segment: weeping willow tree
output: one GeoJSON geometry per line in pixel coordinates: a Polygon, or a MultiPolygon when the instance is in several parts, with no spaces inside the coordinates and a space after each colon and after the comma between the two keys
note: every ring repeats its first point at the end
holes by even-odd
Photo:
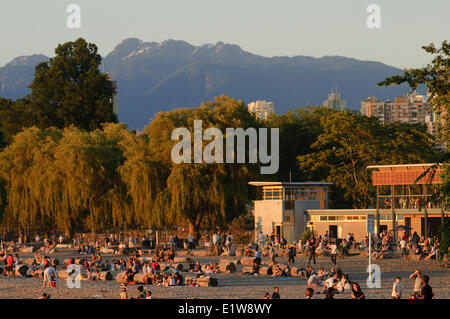
{"type": "Polygon", "coordinates": [[[5,181],[7,192],[7,200],[8,204],[4,218],[15,224],[21,229],[26,230],[33,225],[52,225],[52,211],[45,208],[45,203],[41,201],[41,196],[44,192],[43,178],[45,173],[52,165],[54,158],[54,153],[57,145],[62,136],[61,131],[52,128],[44,130],[40,130],[34,127],[25,130],[14,137],[13,142],[0,153],[0,178],[5,181]]]}
{"type": "Polygon", "coordinates": [[[117,168],[123,164],[124,159],[118,143],[118,139],[110,138],[101,130],[86,132],[72,126],[63,130],[53,128],[42,130],[35,128],[26,129],[15,137],[13,143],[0,154],[0,175],[6,182],[8,204],[7,209],[7,217],[17,222],[20,228],[26,229],[32,226],[48,231],[54,227],[62,229],[70,236],[75,225],[92,229],[103,228],[112,223],[113,193],[121,181],[117,168]]]}
{"type": "MultiPolygon", "coordinates": [[[[245,213],[248,199],[248,181],[255,173],[256,165],[242,164],[221,164],[189,163],[175,164],[171,158],[171,150],[176,142],[171,140],[171,134],[174,129],[180,127],[188,128],[192,137],[194,120],[202,120],[203,129],[211,127],[219,128],[223,132],[228,128],[241,128],[245,129],[251,127],[257,128],[261,125],[247,110],[242,101],[237,101],[226,96],[222,96],[195,109],[183,109],[158,114],[144,132],[148,136],[150,148],[154,157],[162,167],[161,173],[165,176],[166,181],[164,189],[155,197],[155,203],[152,211],[155,216],[160,216],[159,221],[164,225],[183,224],[188,226],[190,233],[198,238],[198,232],[201,226],[211,227],[224,225],[235,217],[245,213]]],[[[209,143],[203,141],[204,146],[209,143]]]]}

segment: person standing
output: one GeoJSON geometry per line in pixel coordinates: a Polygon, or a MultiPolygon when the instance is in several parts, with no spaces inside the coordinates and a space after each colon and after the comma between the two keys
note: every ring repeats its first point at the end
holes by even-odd
{"type": "Polygon", "coordinates": [[[393,285],[392,294],[392,299],[400,299],[401,297],[401,279],[400,277],[396,277],[395,281],[393,285]]]}
{"type": "Polygon", "coordinates": [[[260,231],[259,238],[259,248],[260,250],[264,249],[265,243],[265,236],[262,231],[261,233],[260,231]]]}
{"type": "Polygon", "coordinates": [[[411,297],[417,296],[420,294],[422,287],[422,277],[420,269],[416,269],[414,273],[413,273],[408,277],[411,279],[415,279],[413,294],[411,297]]]}
{"type": "Polygon", "coordinates": [[[402,258],[406,258],[407,252],[407,243],[405,239],[403,237],[400,242],[400,245],[402,258]]]}
{"type": "Polygon", "coordinates": [[[293,265],[295,262],[296,249],[294,244],[293,244],[291,245],[290,245],[288,253],[288,261],[289,267],[291,264],[291,260],[293,265]]]}
{"type": "Polygon", "coordinates": [[[338,264],[337,263],[337,246],[335,241],[333,240],[331,244],[331,260],[334,265],[338,264]]]}
{"type": "Polygon", "coordinates": [[[226,240],[226,244],[228,252],[232,251],[231,250],[233,239],[231,232],[231,230],[228,235],[226,240]]]}
{"type": "Polygon", "coordinates": [[[273,243],[269,243],[269,257],[272,263],[272,266],[275,266],[276,262],[275,257],[275,250],[272,244],[273,243]]]}
{"type": "Polygon", "coordinates": [[[309,266],[312,258],[315,265],[316,263],[316,259],[315,252],[316,248],[315,243],[311,240],[309,247],[310,254],[309,257],[308,264],[309,266]]]}

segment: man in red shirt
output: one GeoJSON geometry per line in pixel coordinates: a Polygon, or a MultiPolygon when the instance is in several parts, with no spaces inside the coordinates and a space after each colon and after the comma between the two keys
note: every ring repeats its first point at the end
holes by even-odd
{"type": "Polygon", "coordinates": [[[12,255],[10,254],[9,253],[6,259],[6,263],[7,265],[6,270],[9,276],[10,274],[14,275],[14,259],[12,255]]]}

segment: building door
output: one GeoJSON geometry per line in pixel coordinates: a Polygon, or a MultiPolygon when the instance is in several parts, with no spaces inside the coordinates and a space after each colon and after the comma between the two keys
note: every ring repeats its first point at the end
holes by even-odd
{"type": "Polygon", "coordinates": [[[335,239],[337,238],[338,233],[338,229],[337,225],[329,225],[329,237],[335,239]]]}
{"type": "MultiPolygon", "coordinates": [[[[404,219],[405,223],[405,226],[410,227],[411,227],[411,217],[405,217],[404,219]]],[[[406,230],[408,231],[405,231],[405,233],[408,237],[410,234],[410,230],[406,230]]]]}
{"type": "Polygon", "coordinates": [[[387,231],[387,225],[380,225],[380,233],[384,233],[382,232],[387,231]]]}
{"type": "Polygon", "coordinates": [[[275,228],[275,236],[278,235],[280,236],[280,239],[282,235],[281,230],[281,225],[276,225],[275,228]]]}

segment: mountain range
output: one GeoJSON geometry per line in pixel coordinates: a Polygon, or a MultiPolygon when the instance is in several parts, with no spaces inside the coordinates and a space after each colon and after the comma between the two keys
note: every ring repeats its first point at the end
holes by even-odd
{"type": "MultiPolygon", "coordinates": [[[[322,105],[333,87],[337,86],[338,90],[350,109],[359,110],[361,100],[369,96],[392,99],[409,91],[406,86],[386,87],[377,87],[376,83],[389,76],[402,73],[400,69],[379,62],[365,61],[339,56],[326,56],[319,58],[304,56],[287,56],[265,57],[242,50],[239,46],[220,42],[198,46],[192,45],[184,41],[170,40],[158,43],[154,42],[145,42],[135,38],[129,38],[118,44],[103,60],[102,69],[119,83],[119,119],[133,128],[142,129],[157,112],[171,110],[175,108],[197,106],[223,93],[248,103],[255,100],[269,100],[274,102],[276,113],[281,113],[305,105],[322,105]]],[[[27,86],[31,83],[36,65],[49,58],[43,55],[20,56],[0,68],[0,97],[16,99],[29,93],[27,86]]]]}

